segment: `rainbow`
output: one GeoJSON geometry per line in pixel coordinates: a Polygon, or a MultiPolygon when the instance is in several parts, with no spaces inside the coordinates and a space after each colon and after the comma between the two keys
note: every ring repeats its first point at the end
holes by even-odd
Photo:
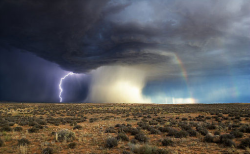
{"type": "MultiPolygon", "coordinates": [[[[186,84],[188,92],[189,92],[190,99],[187,100],[191,101],[189,102],[193,104],[196,103],[195,99],[193,98],[193,94],[191,90],[189,88],[189,81],[187,71],[182,61],[177,54],[178,53],[173,53],[174,60],[176,61],[179,66],[181,70],[181,74],[186,84]]],[[[175,100],[174,98],[173,100],[175,100]]]]}

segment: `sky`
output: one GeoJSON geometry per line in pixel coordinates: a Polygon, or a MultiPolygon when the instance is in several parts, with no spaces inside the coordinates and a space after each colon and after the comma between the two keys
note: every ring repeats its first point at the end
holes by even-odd
{"type": "Polygon", "coordinates": [[[250,0],[244,0],[153,0],[78,0],[74,1],[66,0],[44,1],[40,0],[34,1],[24,0],[20,1],[8,0],[1,0],[0,6],[0,101],[29,102],[60,102],[60,91],[59,86],[61,79],[70,72],[75,73],[66,77],[61,84],[63,90],[61,96],[64,102],[121,103],[155,103],[168,104],[191,103],[221,103],[250,102],[250,0]]]}

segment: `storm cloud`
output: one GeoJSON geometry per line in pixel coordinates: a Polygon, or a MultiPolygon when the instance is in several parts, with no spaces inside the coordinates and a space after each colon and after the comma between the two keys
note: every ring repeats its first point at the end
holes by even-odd
{"type": "Polygon", "coordinates": [[[58,0],[50,1],[38,0],[34,1],[26,0],[19,1],[11,0],[1,0],[0,5],[0,46],[6,49],[15,48],[31,52],[47,60],[58,64],[65,70],[77,73],[85,73],[94,70],[101,72],[99,68],[108,67],[108,74],[112,74],[109,68],[124,67],[132,67],[143,72],[143,79],[145,83],[150,80],[167,79],[171,80],[176,78],[183,77],[189,78],[193,76],[212,76],[231,75],[232,72],[238,75],[248,74],[250,66],[250,35],[249,31],[250,27],[250,0],[207,0],[203,1],[197,0],[140,0],[136,1],[130,0],[78,0],[74,1],[66,0],[58,0]]]}
{"type": "Polygon", "coordinates": [[[7,47],[11,46],[32,52],[39,56],[48,60],[59,64],[64,69],[75,72],[86,72],[101,66],[114,65],[163,64],[169,67],[169,71],[177,65],[172,61],[174,57],[167,53],[173,53],[178,55],[189,71],[190,75],[200,73],[204,70],[215,69],[223,69],[227,63],[223,61],[221,55],[222,53],[229,61],[233,61],[235,65],[241,65],[243,69],[249,66],[249,44],[250,38],[249,34],[250,24],[250,2],[247,0],[211,0],[201,1],[197,0],[187,1],[179,0],[175,1],[171,0],[161,1],[163,0],[150,1],[146,0],[136,1],[104,1],[106,0],[90,1],[58,1],[13,1],[5,0],[0,2],[0,21],[1,45],[7,47]],[[197,66],[198,62],[202,66],[197,66]]]}

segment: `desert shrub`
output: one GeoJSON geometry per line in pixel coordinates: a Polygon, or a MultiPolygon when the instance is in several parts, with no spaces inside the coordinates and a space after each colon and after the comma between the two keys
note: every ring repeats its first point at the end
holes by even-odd
{"type": "Polygon", "coordinates": [[[204,138],[204,141],[207,142],[212,143],[214,138],[209,132],[204,138]]]}
{"type": "Polygon", "coordinates": [[[127,151],[123,151],[122,154],[129,154],[131,153],[127,151]]]}
{"type": "Polygon", "coordinates": [[[188,136],[188,132],[183,130],[176,132],[174,136],[177,138],[181,138],[186,137],[188,136]]]}
{"type": "Polygon", "coordinates": [[[239,130],[244,133],[250,133],[250,126],[246,125],[244,125],[240,127],[239,130]]]}
{"type": "Polygon", "coordinates": [[[106,133],[116,133],[115,129],[112,127],[110,127],[106,129],[105,132],[106,133]]]}
{"type": "Polygon", "coordinates": [[[169,151],[162,149],[157,149],[155,153],[158,154],[166,154],[171,153],[169,151]]]}
{"type": "Polygon", "coordinates": [[[168,129],[165,127],[159,127],[158,130],[162,132],[168,132],[168,129]]]}
{"type": "Polygon", "coordinates": [[[191,126],[190,126],[186,124],[179,124],[182,129],[188,131],[186,130],[191,130],[192,129],[191,126]]]}
{"type": "Polygon", "coordinates": [[[19,132],[23,130],[23,128],[21,127],[15,127],[14,130],[15,131],[19,132]]]}
{"type": "Polygon", "coordinates": [[[235,143],[230,139],[226,139],[224,140],[223,141],[223,145],[229,147],[230,147],[234,146],[235,148],[235,143]]]}
{"type": "Polygon", "coordinates": [[[220,142],[223,143],[225,141],[223,140],[232,139],[235,137],[233,135],[229,134],[224,134],[220,136],[220,142]]]}
{"type": "Polygon", "coordinates": [[[130,145],[131,151],[137,154],[165,154],[169,153],[168,151],[161,149],[159,149],[155,147],[150,146],[146,144],[141,146],[135,145],[131,144],[133,145],[130,145]]]}
{"type": "Polygon", "coordinates": [[[216,125],[211,124],[207,126],[207,129],[212,130],[216,129],[216,125]]]}
{"type": "Polygon", "coordinates": [[[149,121],[149,125],[157,125],[159,123],[155,120],[151,120],[153,121],[149,121]]]}
{"type": "Polygon", "coordinates": [[[58,133],[58,139],[61,143],[63,140],[69,141],[73,141],[75,138],[75,133],[67,129],[62,129],[64,130],[60,130],[58,133]]]}
{"type": "Polygon", "coordinates": [[[3,140],[0,138],[0,146],[1,148],[4,144],[3,140]]]}
{"type": "Polygon", "coordinates": [[[154,128],[151,128],[150,131],[151,134],[159,134],[162,133],[158,130],[154,128]]]}
{"type": "Polygon", "coordinates": [[[220,135],[220,132],[219,131],[215,131],[214,134],[215,135],[220,135]]]}
{"type": "Polygon", "coordinates": [[[182,117],[182,121],[187,121],[188,119],[184,117],[183,119],[182,117]]]}
{"type": "Polygon", "coordinates": [[[239,147],[244,149],[248,147],[249,149],[250,145],[250,138],[245,138],[247,139],[243,139],[240,144],[239,147]]]}
{"type": "Polygon", "coordinates": [[[9,122],[6,120],[0,120],[0,127],[9,126],[9,122]]]}
{"type": "Polygon", "coordinates": [[[37,123],[41,125],[47,125],[47,122],[43,120],[38,120],[37,123]]]}
{"type": "Polygon", "coordinates": [[[168,128],[168,132],[167,136],[175,136],[176,134],[177,132],[178,134],[178,130],[174,129],[170,127],[168,128]]]}
{"type": "Polygon", "coordinates": [[[76,126],[77,124],[77,122],[76,121],[72,121],[70,124],[70,126],[76,126]]]}
{"type": "Polygon", "coordinates": [[[120,124],[116,124],[115,127],[122,127],[122,125],[120,124]]]}
{"type": "Polygon", "coordinates": [[[18,145],[21,146],[27,145],[31,143],[30,142],[28,139],[24,138],[23,138],[19,140],[18,141],[18,145]]]}
{"type": "Polygon", "coordinates": [[[119,133],[116,138],[117,138],[118,142],[120,140],[125,141],[129,141],[129,140],[128,136],[124,133],[119,133]]]}
{"type": "Polygon", "coordinates": [[[43,149],[42,154],[53,154],[53,149],[48,147],[48,148],[43,149]]]}
{"type": "Polygon", "coordinates": [[[37,128],[33,127],[27,130],[29,131],[27,132],[32,133],[36,133],[40,130],[37,128]]]}
{"type": "Polygon", "coordinates": [[[148,141],[148,138],[146,137],[147,136],[141,133],[135,135],[135,139],[139,141],[140,142],[144,142],[144,143],[148,141]]]}
{"type": "Polygon", "coordinates": [[[68,148],[73,149],[76,147],[76,143],[74,142],[68,144],[68,148]]]}
{"type": "Polygon", "coordinates": [[[130,121],[132,119],[130,118],[126,118],[126,121],[130,121]]]}
{"type": "Polygon", "coordinates": [[[21,127],[22,126],[28,125],[28,122],[26,121],[21,121],[18,123],[21,127]]]}
{"type": "Polygon", "coordinates": [[[107,138],[105,143],[105,147],[110,148],[116,147],[118,145],[117,140],[116,138],[110,137],[111,138],[107,138]]]}
{"type": "Polygon", "coordinates": [[[130,135],[135,135],[140,133],[140,131],[136,128],[132,128],[128,131],[132,134],[130,135]]]}
{"type": "Polygon", "coordinates": [[[163,146],[169,146],[173,145],[174,142],[169,138],[166,138],[161,141],[161,142],[163,146]]]}
{"type": "Polygon", "coordinates": [[[190,137],[196,137],[197,135],[197,131],[196,131],[192,129],[188,130],[187,131],[190,137]]]}
{"type": "Polygon", "coordinates": [[[231,131],[230,134],[234,136],[236,138],[242,138],[243,137],[243,133],[237,130],[233,130],[235,131],[231,131]]]}
{"type": "Polygon", "coordinates": [[[118,132],[118,133],[123,132],[127,133],[130,132],[131,129],[129,127],[123,126],[121,127],[119,127],[118,132]]]}
{"type": "Polygon", "coordinates": [[[91,118],[90,117],[89,122],[92,123],[98,120],[98,118],[91,118]]]}
{"type": "Polygon", "coordinates": [[[8,132],[12,131],[12,128],[8,126],[5,126],[1,128],[1,131],[5,131],[8,132]]]}
{"type": "Polygon", "coordinates": [[[41,129],[45,128],[41,125],[37,124],[38,125],[34,125],[33,128],[41,129]]]}
{"type": "Polygon", "coordinates": [[[9,126],[14,126],[15,122],[9,122],[9,126]]]}
{"type": "Polygon", "coordinates": [[[81,125],[77,125],[73,127],[73,130],[77,129],[80,130],[83,128],[81,125]]]}
{"type": "Polygon", "coordinates": [[[131,142],[133,144],[137,144],[139,142],[135,139],[131,139],[130,143],[131,142]]]}
{"type": "Polygon", "coordinates": [[[33,126],[38,124],[38,123],[34,121],[30,121],[29,124],[29,126],[33,126]]]}
{"type": "Polygon", "coordinates": [[[200,133],[205,136],[208,132],[208,130],[206,128],[199,126],[195,128],[197,129],[196,130],[200,133]]]}
{"type": "Polygon", "coordinates": [[[148,130],[150,126],[150,125],[146,123],[147,124],[145,124],[140,127],[144,130],[148,130]]]}

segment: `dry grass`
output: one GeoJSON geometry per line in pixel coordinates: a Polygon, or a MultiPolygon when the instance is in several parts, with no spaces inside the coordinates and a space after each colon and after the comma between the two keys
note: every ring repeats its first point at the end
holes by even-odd
{"type": "Polygon", "coordinates": [[[238,147],[243,139],[250,137],[250,131],[244,130],[242,138],[236,138],[230,139],[236,146],[227,146],[228,142],[220,141],[220,137],[212,134],[218,130],[221,134],[229,134],[234,130],[239,130],[243,131],[243,127],[247,129],[250,124],[250,104],[225,104],[203,105],[198,104],[188,105],[155,105],[149,104],[145,105],[141,104],[16,104],[6,104],[2,103],[0,106],[0,133],[1,139],[4,143],[0,149],[0,153],[19,153],[23,154],[36,153],[41,153],[44,149],[49,148],[53,149],[53,153],[113,153],[122,153],[127,150],[131,153],[138,151],[140,153],[161,150],[167,153],[249,153],[249,147],[243,148],[238,147]],[[116,138],[120,132],[124,132],[129,139],[129,141],[118,140],[118,145],[111,148],[105,146],[107,138],[116,138]],[[135,127],[141,133],[145,135],[149,139],[146,143],[135,140],[135,127]],[[67,134],[64,138],[60,138],[60,132],[66,129],[74,134],[74,138],[67,134]],[[24,137],[30,141],[30,145],[23,145],[19,146],[17,141],[24,137]],[[164,147],[161,142],[166,138],[170,138],[173,144],[164,147]],[[196,136],[186,136],[186,132],[191,129],[197,132],[196,136]],[[204,133],[211,133],[212,140],[206,142],[204,133]],[[114,133],[105,133],[105,129],[114,127],[114,133]],[[69,143],[76,143],[75,148],[69,148],[69,143]],[[16,127],[23,127],[22,131],[14,131],[16,127]],[[72,129],[77,125],[83,126],[78,129],[72,129]],[[173,128],[172,136],[167,136],[173,128]],[[6,126],[10,127],[12,131],[4,131],[9,130],[6,126]]]}

